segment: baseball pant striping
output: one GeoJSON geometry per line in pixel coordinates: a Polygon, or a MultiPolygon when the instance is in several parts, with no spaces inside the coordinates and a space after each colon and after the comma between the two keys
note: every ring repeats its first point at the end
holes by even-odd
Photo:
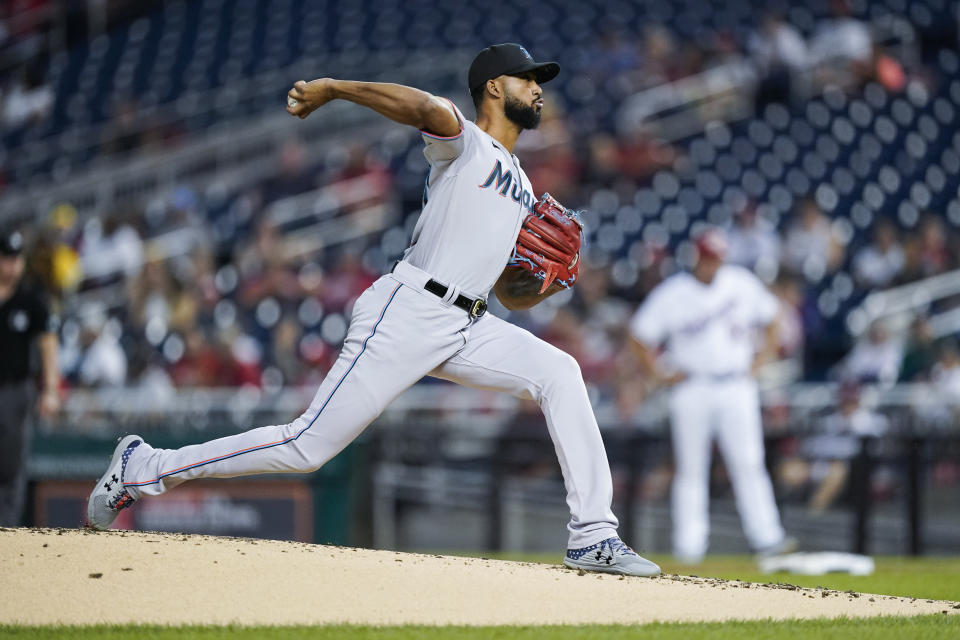
{"type": "Polygon", "coordinates": [[[265,473],[314,471],[344,449],[395,397],[428,373],[476,387],[511,391],[517,395],[537,399],[544,411],[563,471],[571,514],[570,547],[584,547],[614,535],[617,522],[610,509],[612,485],[603,447],[579,370],[573,358],[522,330],[488,314],[473,323],[464,311],[449,304],[460,292],[452,286],[444,301],[422,288],[430,276],[404,262],[391,274],[383,276],[357,300],[343,349],[305,413],[289,424],[263,427],[205,443],[172,450],[155,449],[146,445],[137,448],[129,460],[124,481],[132,496],[159,495],[185,481],[203,477],[229,477],[265,473]]]}
{"type": "Polygon", "coordinates": [[[430,374],[470,387],[507,392],[518,397],[536,401],[543,411],[563,474],[571,518],[568,525],[570,548],[583,548],[615,535],[618,522],[611,510],[612,482],[605,450],[578,364],[572,356],[538,338],[527,331],[494,316],[485,316],[471,327],[467,345],[430,374]]]}
{"type": "Polygon", "coordinates": [[[784,536],[770,478],[765,466],[762,428],[757,388],[754,380],[745,377],[721,382],[692,380],[679,384],[672,393],[670,402],[671,428],[676,468],[671,499],[674,531],[673,540],[675,553],[680,557],[696,558],[705,554],[708,546],[709,524],[709,476],[712,441],[716,439],[730,478],[745,535],[752,548],[763,549],[780,543],[784,536]]]}

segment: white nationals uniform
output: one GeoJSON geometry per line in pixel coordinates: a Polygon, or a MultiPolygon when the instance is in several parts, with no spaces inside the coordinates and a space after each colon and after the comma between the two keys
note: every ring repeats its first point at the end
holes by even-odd
{"type": "Polygon", "coordinates": [[[729,474],[745,533],[754,550],[768,549],[783,542],[784,536],[769,477],[764,464],[764,450],[757,387],[750,372],[758,329],[769,325],[777,315],[778,301],[751,272],[738,266],[721,265],[712,282],[706,285],[687,272],[671,276],[651,292],[631,321],[632,336],[648,346],[666,345],[665,355],[674,369],[689,376],[671,391],[670,408],[676,469],[672,494],[675,554],[681,558],[696,561],[707,552],[709,526],[708,490],[711,446],[716,437],[729,474]]]}
{"type": "Polygon", "coordinates": [[[534,203],[533,190],[518,162],[502,145],[456,111],[462,133],[449,139],[424,133],[425,155],[430,165],[424,205],[409,249],[392,272],[381,277],[356,300],[343,349],[305,413],[289,424],[263,427],[232,436],[174,450],[154,449],[145,443],[133,450],[124,473],[124,484],[133,497],[157,495],[185,481],[203,477],[229,477],[262,473],[314,471],[344,449],[394,398],[427,374],[471,387],[503,391],[539,402],[562,468],[570,511],[569,548],[584,548],[616,535],[617,521],[611,510],[612,482],[605,451],[577,362],[569,355],[520,328],[488,313],[477,319],[452,303],[460,295],[485,299],[512,253],[524,216],[534,203]],[[431,278],[450,288],[442,299],[424,288],[431,278]]]}

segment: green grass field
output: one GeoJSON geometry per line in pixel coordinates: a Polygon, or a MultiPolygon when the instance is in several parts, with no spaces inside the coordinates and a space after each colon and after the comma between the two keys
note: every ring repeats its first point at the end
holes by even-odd
{"type": "MultiPolygon", "coordinates": [[[[118,640],[122,638],[177,640],[258,639],[274,640],[333,639],[358,640],[368,638],[381,640],[434,639],[470,640],[483,638],[568,640],[642,638],[673,640],[703,638],[793,640],[797,638],[835,639],[894,638],[907,640],[960,638],[960,615],[936,615],[907,618],[887,618],[768,622],[763,621],[689,624],[653,624],[633,627],[612,625],[517,627],[372,627],[339,625],[320,627],[155,627],[138,626],[44,627],[39,628],[0,626],[0,638],[30,639],[67,638],[82,640],[118,640]]],[[[668,557],[652,557],[666,572],[763,582],[788,582],[796,585],[940,600],[960,601],[960,558],[877,558],[877,571],[873,576],[857,577],[839,574],[806,577],[783,574],[765,575],[758,573],[752,559],[744,556],[715,556],[696,568],[676,566],[668,557]]],[[[504,554],[499,558],[535,562],[556,562],[556,557],[504,554]]]]}
{"type": "Polygon", "coordinates": [[[633,638],[676,640],[718,639],[783,640],[789,638],[816,638],[820,640],[839,640],[871,638],[896,638],[900,640],[939,640],[960,637],[960,616],[939,615],[908,618],[875,618],[862,620],[798,621],[772,623],[763,621],[689,624],[654,624],[632,627],[613,625],[515,627],[425,627],[419,626],[378,628],[355,626],[299,627],[120,627],[114,626],[29,628],[0,626],[0,636],[13,639],[42,639],[67,638],[79,640],[119,640],[124,639],[149,640],[304,640],[308,639],[381,640],[431,640],[435,639],[472,640],[495,638],[522,640],[541,638],[552,640],[615,640],[633,638]]]}
{"type": "MultiPolygon", "coordinates": [[[[760,583],[783,582],[805,587],[823,587],[842,591],[853,590],[858,592],[942,600],[960,601],[960,557],[928,557],[924,558],[876,557],[876,572],[869,576],[852,576],[844,574],[832,574],[808,577],[789,574],[761,574],[751,557],[741,555],[711,556],[701,565],[693,567],[677,565],[669,556],[648,555],[649,559],[659,564],[665,573],[740,580],[760,583]]],[[[500,554],[493,557],[510,560],[551,563],[559,562],[555,555],[500,554]]]]}

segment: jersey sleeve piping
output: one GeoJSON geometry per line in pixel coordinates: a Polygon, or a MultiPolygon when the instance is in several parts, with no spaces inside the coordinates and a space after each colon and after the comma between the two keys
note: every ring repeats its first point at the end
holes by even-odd
{"type": "Polygon", "coordinates": [[[459,138],[463,135],[465,129],[463,121],[456,107],[448,98],[443,98],[449,103],[458,122],[460,129],[459,133],[454,136],[445,137],[436,135],[426,130],[422,129],[419,130],[421,134],[430,138],[437,140],[446,141],[455,140],[459,138]]]}

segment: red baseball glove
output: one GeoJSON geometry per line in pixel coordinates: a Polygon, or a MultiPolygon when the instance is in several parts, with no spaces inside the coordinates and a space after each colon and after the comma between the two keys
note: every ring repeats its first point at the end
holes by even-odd
{"type": "Polygon", "coordinates": [[[565,208],[546,192],[533,207],[533,213],[528,214],[519,233],[513,254],[506,267],[526,271],[534,280],[534,285],[539,285],[538,294],[542,295],[554,282],[563,288],[571,288],[578,278],[583,224],[579,212],[565,208]]]}

